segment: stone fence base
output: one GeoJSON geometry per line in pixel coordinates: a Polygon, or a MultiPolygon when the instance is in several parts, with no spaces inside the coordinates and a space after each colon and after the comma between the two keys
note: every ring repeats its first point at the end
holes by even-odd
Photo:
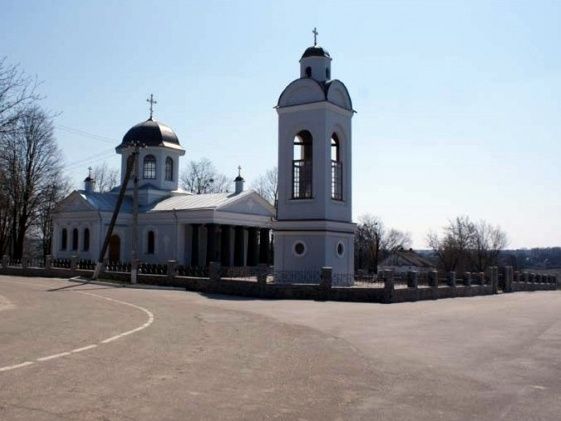
{"type": "MultiPolygon", "coordinates": [[[[322,269],[321,284],[278,284],[266,282],[266,268],[258,268],[257,281],[237,279],[221,279],[219,265],[212,263],[208,277],[194,277],[171,275],[159,275],[137,274],[138,284],[183,288],[190,291],[213,294],[219,294],[271,299],[295,299],[361,302],[394,303],[460,297],[466,297],[497,294],[497,271],[492,269],[489,282],[482,284],[475,284],[470,282],[456,283],[455,278],[449,275],[447,283],[439,285],[436,273],[429,276],[429,286],[419,286],[414,276],[409,276],[406,288],[395,288],[393,274],[390,270],[382,272],[383,287],[333,287],[331,280],[332,272],[330,268],[322,269]]],[[[3,265],[0,269],[0,275],[69,278],[77,276],[91,278],[93,270],[77,269],[74,265],[70,268],[57,268],[7,267],[3,265]]],[[[515,273],[507,270],[507,276],[505,292],[548,290],[558,289],[559,285],[554,277],[542,275],[533,276],[515,273]]],[[[116,272],[104,272],[100,278],[130,284],[130,273],[116,272]]]]}

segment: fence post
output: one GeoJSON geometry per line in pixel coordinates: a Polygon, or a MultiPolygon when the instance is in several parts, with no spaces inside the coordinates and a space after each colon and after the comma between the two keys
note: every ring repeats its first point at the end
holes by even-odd
{"type": "Polygon", "coordinates": [[[428,272],[428,284],[432,291],[433,299],[437,299],[438,297],[438,271],[436,270],[432,270],[428,272]]]}
{"type": "Polygon", "coordinates": [[[391,303],[394,301],[395,297],[394,274],[392,270],[384,270],[382,273],[384,280],[384,294],[386,303],[391,303]]]}
{"type": "Polygon", "coordinates": [[[70,261],[70,267],[71,277],[77,276],[76,275],[77,263],[77,256],[71,256],[70,261]]]}
{"type": "Polygon", "coordinates": [[[9,256],[7,255],[3,255],[2,260],[2,265],[3,269],[7,269],[9,264],[9,256]]]}
{"type": "Polygon", "coordinates": [[[221,266],[220,262],[211,261],[210,263],[209,261],[209,278],[210,282],[216,282],[220,281],[221,277],[221,266]]]}
{"type": "Polygon", "coordinates": [[[492,294],[497,294],[498,292],[498,267],[495,266],[489,267],[491,280],[490,278],[492,291],[492,294]]]}
{"type": "Polygon", "coordinates": [[[332,275],[333,275],[331,267],[322,267],[321,269],[320,282],[320,286],[322,290],[330,290],[332,287],[332,275]]]}
{"type": "Polygon", "coordinates": [[[418,294],[419,296],[418,287],[418,283],[419,275],[417,271],[408,271],[406,275],[407,285],[408,288],[414,290],[413,300],[416,301],[418,300],[418,294]]]}
{"type": "Polygon", "coordinates": [[[407,287],[410,288],[418,288],[418,272],[414,271],[408,271],[406,277],[407,275],[407,287]]]}
{"type": "Polygon", "coordinates": [[[173,281],[175,277],[176,273],[176,268],[177,264],[176,260],[168,260],[167,263],[167,275],[168,281],[173,281]]]}
{"type": "Polygon", "coordinates": [[[447,282],[449,287],[456,288],[456,272],[454,271],[449,271],[447,275],[447,282]]]}
{"type": "Polygon", "coordinates": [[[511,266],[506,266],[505,269],[504,273],[505,277],[504,282],[505,289],[504,292],[508,292],[508,293],[512,292],[513,274],[513,267],[511,266]]]}
{"type": "Polygon", "coordinates": [[[464,273],[463,282],[466,287],[470,287],[471,285],[471,272],[466,272],[464,273]]]}
{"type": "Polygon", "coordinates": [[[264,263],[259,263],[257,269],[257,280],[258,284],[262,285],[266,285],[267,281],[267,279],[268,265],[264,263]]]}
{"type": "MultiPolygon", "coordinates": [[[[138,269],[139,263],[138,259],[132,259],[131,264],[131,284],[136,284],[138,281],[138,269]]],[[[168,268],[168,277],[169,275],[169,266],[168,268]]]]}

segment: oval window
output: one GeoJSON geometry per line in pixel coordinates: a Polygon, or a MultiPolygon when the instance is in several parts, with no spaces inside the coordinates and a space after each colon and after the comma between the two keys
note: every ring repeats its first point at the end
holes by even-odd
{"type": "Polygon", "coordinates": [[[304,254],[306,249],[304,244],[301,242],[297,242],[294,246],[294,251],[296,255],[300,256],[304,254]]]}
{"type": "Polygon", "coordinates": [[[343,256],[344,252],[344,247],[343,243],[339,242],[337,246],[337,253],[339,257],[343,256]]]}

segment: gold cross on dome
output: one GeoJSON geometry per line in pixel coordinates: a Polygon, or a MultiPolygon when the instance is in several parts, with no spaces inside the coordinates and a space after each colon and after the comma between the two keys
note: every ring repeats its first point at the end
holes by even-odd
{"type": "Polygon", "coordinates": [[[150,96],[151,97],[145,100],[150,103],[150,121],[153,117],[153,105],[158,103],[157,102],[154,98],[152,93],[150,96]]]}
{"type": "Polygon", "coordinates": [[[315,26],[313,31],[312,31],[314,35],[314,47],[317,46],[317,35],[319,34],[315,26]]]}

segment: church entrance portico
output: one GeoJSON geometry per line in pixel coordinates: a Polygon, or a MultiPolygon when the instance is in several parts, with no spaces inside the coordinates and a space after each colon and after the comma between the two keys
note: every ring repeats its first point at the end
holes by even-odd
{"type": "Polygon", "coordinates": [[[207,266],[212,262],[218,262],[224,267],[256,266],[260,263],[268,263],[270,243],[270,228],[250,227],[240,225],[218,224],[213,223],[205,224],[196,224],[187,225],[185,231],[188,237],[186,243],[190,244],[185,251],[185,263],[192,267],[200,267],[207,266]]]}

